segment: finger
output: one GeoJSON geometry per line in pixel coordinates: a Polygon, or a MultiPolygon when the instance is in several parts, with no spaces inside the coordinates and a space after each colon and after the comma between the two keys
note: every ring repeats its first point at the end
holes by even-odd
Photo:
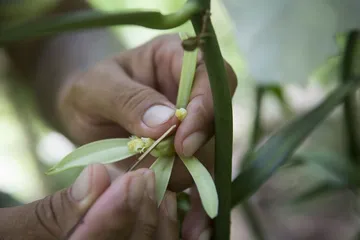
{"type": "Polygon", "coordinates": [[[202,206],[199,194],[196,188],[194,186],[191,190],[191,207],[189,211],[185,217],[183,224],[182,232],[183,240],[210,240],[211,235],[210,220],[202,206]]]}
{"type": "Polygon", "coordinates": [[[156,239],[159,240],[178,240],[179,238],[179,232],[177,214],[177,207],[176,194],[168,191],[165,195],[164,199],[162,202],[160,206],[159,212],[159,220],[156,235],[156,239]]]}
{"type": "Polygon", "coordinates": [[[41,200],[22,206],[11,208],[2,209],[0,214],[1,236],[7,239],[23,239],[34,240],[61,239],[66,236],[88,210],[96,200],[106,189],[111,183],[104,165],[91,165],[83,171],[72,186],[68,189],[63,190],[41,200]]]}
{"type": "MultiPolygon", "coordinates": [[[[189,157],[195,154],[195,153],[200,147],[204,145],[213,134],[214,112],[212,94],[210,86],[208,74],[204,62],[200,60],[197,67],[194,83],[189,103],[187,107],[187,116],[177,130],[175,138],[175,147],[177,152],[181,155],[187,156],[189,157]]],[[[236,76],[231,67],[226,62],[225,65],[229,79],[229,83],[231,94],[234,93],[236,86],[236,76]]]]}
{"type": "Polygon", "coordinates": [[[112,240],[113,239],[129,239],[135,226],[139,213],[140,207],[147,198],[147,194],[143,194],[146,190],[146,182],[153,178],[153,174],[151,170],[145,169],[140,169],[134,172],[130,172],[115,180],[112,184],[96,202],[84,217],[81,223],[76,228],[72,234],[70,240],[78,240],[85,239],[89,240],[102,239],[112,240]]]}
{"type": "Polygon", "coordinates": [[[146,195],[140,205],[136,206],[138,207],[140,212],[139,212],[137,220],[132,232],[131,238],[129,239],[136,240],[152,240],[156,231],[158,218],[157,220],[157,205],[155,197],[155,175],[153,171],[148,171],[146,177],[146,189],[143,194],[146,195]]]}
{"type": "MultiPolygon", "coordinates": [[[[119,65],[115,60],[111,59],[98,64],[90,72],[86,73],[75,82],[72,88],[73,93],[68,95],[77,96],[76,103],[81,106],[82,112],[84,112],[99,126],[107,126],[109,120],[118,124],[126,130],[123,134],[130,132],[136,135],[157,138],[178,121],[174,115],[175,111],[174,105],[163,95],[153,89],[153,86],[148,86],[133,80],[119,65]]],[[[75,131],[81,131],[77,129],[72,129],[75,131]]]]}

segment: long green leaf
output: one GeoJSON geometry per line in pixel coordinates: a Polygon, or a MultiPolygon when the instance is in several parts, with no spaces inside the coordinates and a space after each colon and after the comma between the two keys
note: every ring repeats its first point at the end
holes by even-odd
{"type": "Polygon", "coordinates": [[[321,170],[326,172],[332,177],[333,181],[346,185],[350,185],[354,186],[358,183],[360,178],[358,173],[359,167],[354,164],[348,159],[340,156],[333,152],[306,152],[301,154],[302,156],[302,160],[306,163],[312,168],[317,167],[321,170]]]}
{"type": "Polygon", "coordinates": [[[174,156],[166,157],[160,157],[154,162],[150,168],[154,171],[155,175],[156,187],[156,197],[158,205],[160,205],[163,198],[165,194],[171,174],[175,157],[175,154],[174,156]]]}
{"type": "Polygon", "coordinates": [[[192,15],[201,11],[200,5],[195,1],[189,1],[181,9],[174,13],[164,15],[159,12],[151,11],[134,10],[132,11],[125,11],[117,13],[106,13],[91,11],[87,11],[61,15],[38,19],[0,29],[0,46],[11,42],[31,38],[47,36],[57,33],[88,28],[107,27],[118,25],[136,25],[154,29],[168,29],[176,27],[188,21],[192,15]]]}
{"type": "Polygon", "coordinates": [[[251,154],[248,155],[251,159],[250,163],[239,175],[233,182],[232,187],[232,204],[233,206],[247,199],[252,194],[289,158],[302,142],[312,131],[338,104],[342,102],[345,97],[356,89],[360,79],[351,79],[353,80],[339,87],[335,90],[321,103],[315,108],[304,115],[298,118],[275,133],[261,146],[251,154]]]}
{"type": "Polygon", "coordinates": [[[337,191],[342,190],[346,188],[346,186],[338,183],[339,182],[328,182],[324,181],[326,182],[322,182],[314,187],[311,188],[305,191],[296,197],[295,200],[291,201],[291,203],[296,205],[299,204],[308,202],[317,198],[323,195],[333,193],[337,191]]]}
{"type": "Polygon", "coordinates": [[[129,139],[124,139],[112,139],[102,140],[90,143],[82,146],[77,149],[69,154],[62,160],[57,164],[45,173],[49,175],[61,172],[68,169],[76,167],[83,167],[95,163],[99,163],[106,164],[118,161],[123,160],[136,154],[129,152],[127,144],[129,141],[129,139]]]}
{"type": "Polygon", "coordinates": [[[180,156],[180,157],[189,171],[197,187],[201,200],[204,209],[211,219],[212,218],[216,217],[218,213],[218,207],[219,203],[216,188],[213,179],[208,171],[197,158],[193,157],[186,157],[180,156]]]}
{"type": "MultiPolygon", "coordinates": [[[[186,108],[189,101],[194,78],[196,69],[197,58],[198,52],[198,48],[197,48],[193,51],[184,51],[183,61],[179,86],[179,89],[177,97],[176,106],[178,108],[186,108]]],[[[180,33],[181,40],[185,40],[188,36],[184,33],[180,33]]]]}

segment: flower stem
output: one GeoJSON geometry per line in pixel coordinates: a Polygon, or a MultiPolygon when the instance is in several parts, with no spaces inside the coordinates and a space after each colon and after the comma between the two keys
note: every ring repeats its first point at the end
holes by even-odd
{"type": "MultiPolygon", "coordinates": [[[[198,48],[197,48],[193,51],[184,51],[184,55],[183,57],[181,74],[178,93],[177,97],[176,106],[178,108],[186,108],[190,98],[192,87],[196,69],[197,56],[198,52],[198,48]]],[[[184,33],[180,33],[181,40],[185,40],[188,36],[184,33]]]]}
{"type": "Polygon", "coordinates": [[[13,25],[0,29],[0,46],[7,44],[14,41],[47,36],[62,32],[72,31],[89,28],[108,27],[118,25],[136,25],[154,29],[168,29],[176,27],[183,24],[191,18],[191,16],[201,11],[201,6],[195,1],[188,1],[181,9],[174,13],[164,15],[159,12],[151,11],[142,11],[138,10],[130,11],[126,11],[115,13],[105,13],[93,11],[85,11],[37,19],[24,23],[13,25]]]}
{"type": "MultiPolygon", "coordinates": [[[[231,96],[226,74],[224,62],[219,46],[215,32],[210,19],[209,18],[206,28],[206,33],[211,36],[204,38],[204,42],[202,48],[204,55],[204,59],[209,77],[213,97],[215,118],[215,182],[219,198],[219,210],[218,215],[214,221],[214,239],[225,240],[230,238],[230,223],[231,201],[231,184],[232,162],[232,142],[233,138],[232,113],[232,105],[231,96]]],[[[202,14],[193,15],[192,22],[197,34],[201,32],[203,21],[202,14]]],[[[210,8],[210,0],[198,0],[198,2],[208,9],[210,8]]]]}

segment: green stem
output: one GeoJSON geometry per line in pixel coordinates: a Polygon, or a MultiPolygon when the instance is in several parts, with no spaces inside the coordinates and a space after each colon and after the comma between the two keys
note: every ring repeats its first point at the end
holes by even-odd
{"type": "MultiPolygon", "coordinates": [[[[359,164],[360,158],[360,147],[359,130],[357,126],[358,118],[357,112],[358,106],[356,96],[356,92],[348,95],[344,100],[344,112],[345,126],[347,131],[348,141],[348,147],[349,157],[354,163],[359,164]]],[[[353,66],[356,55],[357,42],[359,37],[359,32],[351,32],[348,37],[342,66],[342,75],[341,79],[343,83],[350,81],[352,74],[353,69],[358,66],[353,66]]]]}
{"type": "MultiPolygon", "coordinates": [[[[231,201],[231,184],[232,162],[232,142],[233,138],[232,111],[232,104],[230,91],[227,78],[228,79],[220,49],[214,29],[210,20],[209,19],[206,31],[211,36],[205,38],[202,47],[204,59],[209,77],[213,97],[215,118],[215,182],[219,198],[219,210],[218,215],[214,221],[214,239],[221,240],[230,239],[230,223],[231,201]]],[[[203,22],[202,15],[198,14],[193,16],[192,21],[193,25],[197,34],[201,33],[202,24],[203,22]]],[[[209,10],[210,4],[210,0],[199,0],[197,1],[209,10]]]]}
{"type": "Polygon", "coordinates": [[[10,26],[0,30],[0,46],[16,41],[32,38],[42,37],[58,33],[83,29],[88,28],[106,27],[118,25],[136,25],[154,29],[168,29],[176,27],[184,23],[190,19],[192,15],[198,13],[202,10],[199,4],[194,1],[188,1],[181,9],[174,13],[164,15],[158,12],[150,11],[139,11],[141,10],[112,13],[104,13],[92,11],[86,11],[37,19],[29,22],[10,26]]]}
{"type": "MultiPolygon", "coordinates": [[[[182,63],[182,67],[179,86],[177,98],[176,103],[176,107],[179,108],[186,108],[189,102],[190,97],[193,84],[193,82],[195,75],[197,62],[198,48],[194,49],[196,50],[190,52],[188,51],[184,51],[184,54],[182,63]]],[[[184,40],[188,38],[187,34],[181,33],[180,32],[180,36],[181,40],[184,40]]]]}

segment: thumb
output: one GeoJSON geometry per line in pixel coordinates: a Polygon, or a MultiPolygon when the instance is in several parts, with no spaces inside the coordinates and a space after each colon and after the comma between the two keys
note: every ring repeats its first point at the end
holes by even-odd
{"type": "Polygon", "coordinates": [[[110,184],[110,179],[104,165],[92,165],[83,170],[75,182],[70,188],[62,190],[41,200],[23,206],[1,209],[0,212],[0,235],[6,239],[22,239],[35,240],[61,239],[66,237],[77,224],[99,196],[101,195],[110,184]]]}
{"type": "Polygon", "coordinates": [[[96,67],[89,75],[83,77],[84,81],[80,81],[81,86],[77,86],[87,95],[87,107],[92,113],[100,114],[103,118],[111,120],[117,123],[131,133],[140,136],[144,136],[153,138],[157,138],[178,121],[175,116],[175,106],[163,95],[154,89],[157,86],[152,86],[152,83],[144,82],[138,82],[134,80],[121,68],[114,61],[107,61],[96,67]]]}

